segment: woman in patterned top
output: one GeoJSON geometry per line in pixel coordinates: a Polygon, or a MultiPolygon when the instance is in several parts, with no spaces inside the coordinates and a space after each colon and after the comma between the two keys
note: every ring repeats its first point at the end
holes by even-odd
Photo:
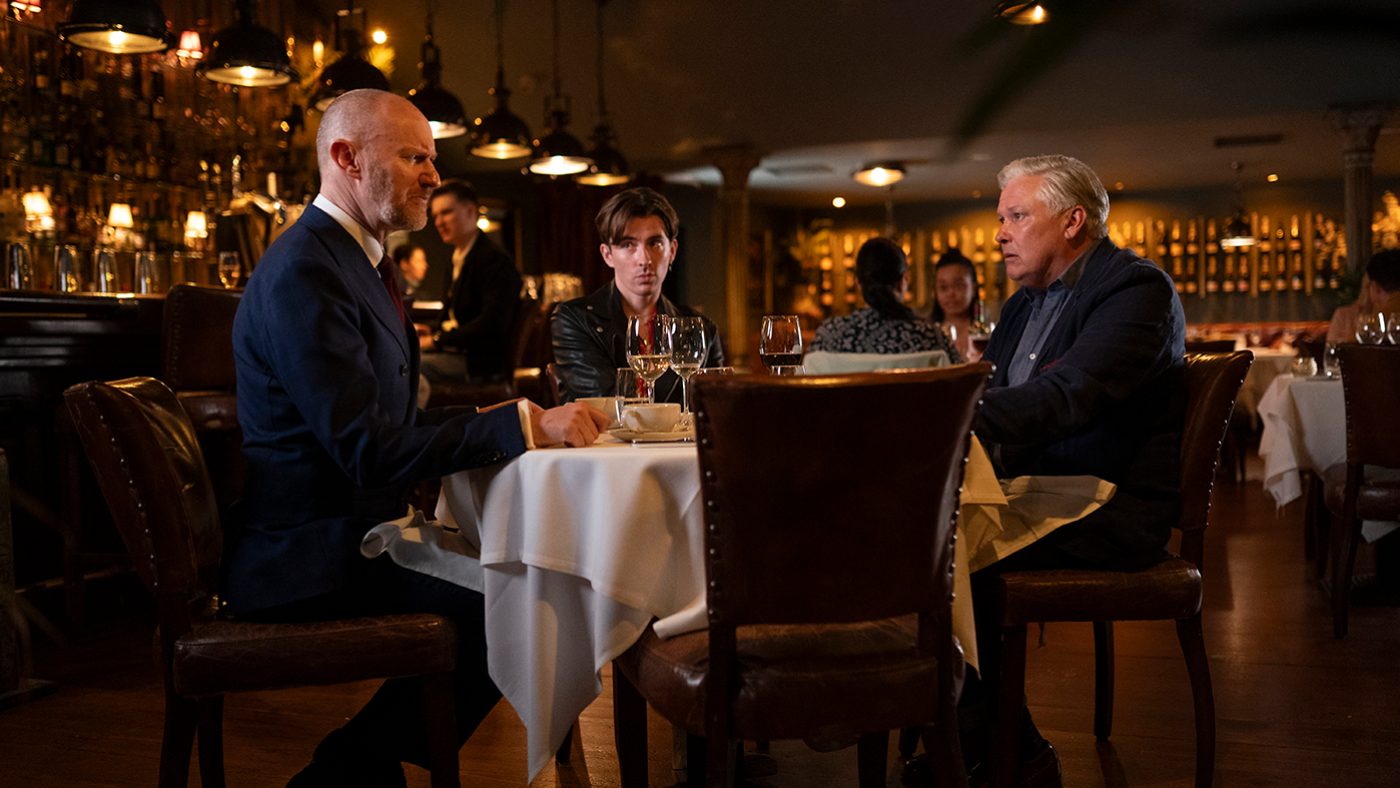
{"type": "Polygon", "coordinates": [[[899,246],[886,238],[873,238],[861,246],[856,259],[856,276],[867,306],[848,315],[829,318],[818,329],[808,351],[897,354],[943,350],[948,354],[950,363],[961,363],[962,357],[938,325],[917,319],[910,308],[903,303],[909,284],[906,255],[899,246]]]}

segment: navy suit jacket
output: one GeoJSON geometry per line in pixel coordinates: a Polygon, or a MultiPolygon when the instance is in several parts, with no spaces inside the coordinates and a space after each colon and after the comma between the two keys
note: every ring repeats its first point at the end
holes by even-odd
{"type": "Polygon", "coordinates": [[[1184,358],[1184,314],[1170,277],[1153,263],[1104,239],[1089,257],[1039,355],[1029,380],[1018,386],[1008,386],[1007,371],[1032,312],[1029,293],[1020,290],[1007,301],[983,358],[997,365],[978,416],[977,434],[998,446],[999,475],[1092,475],[1119,485],[1116,495],[1107,505],[1066,529],[1060,544],[1066,551],[1109,568],[1134,569],[1160,560],[1179,512],[1179,451],[1185,405],[1184,358]]]}
{"type": "Polygon", "coordinates": [[[513,372],[510,343],[510,333],[519,308],[523,280],[511,257],[484,233],[480,233],[464,260],[459,277],[451,282],[451,265],[447,267],[445,277],[448,281],[446,301],[450,315],[458,324],[456,328],[441,333],[438,342],[443,349],[459,351],[466,356],[469,374],[474,379],[486,379],[508,375],[513,372]]]}
{"type": "Polygon", "coordinates": [[[226,531],[224,560],[225,590],[231,612],[237,614],[318,596],[347,585],[363,534],[374,525],[403,515],[411,483],[518,456],[526,448],[516,408],[505,407],[480,415],[465,408],[421,410],[416,407],[419,353],[412,327],[401,320],[376,271],[357,242],[333,218],[313,205],[264,254],[247,285],[233,325],[238,407],[247,472],[244,496],[231,513],[226,531]]]}

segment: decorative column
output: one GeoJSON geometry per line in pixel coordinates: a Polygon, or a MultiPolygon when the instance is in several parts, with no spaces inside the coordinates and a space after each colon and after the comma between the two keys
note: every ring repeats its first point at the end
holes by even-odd
{"type": "Polygon", "coordinates": [[[1348,270],[1352,273],[1364,268],[1371,255],[1372,242],[1371,213],[1374,197],[1372,193],[1372,180],[1376,141],[1381,127],[1394,108],[1391,101],[1336,105],[1331,108],[1331,117],[1334,127],[1341,133],[1343,148],[1345,203],[1345,236],[1348,270]]]}
{"type": "Polygon", "coordinates": [[[720,206],[718,227],[726,266],[726,295],[728,351],[727,362],[735,366],[746,365],[750,330],[748,316],[749,244],[749,209],[747,184],[750,172],[760,163],[761,157],[755,153],[752,145],[748,143],[707,148],[703,152],[704,159],[721,171],[722,185],[719,191],[720,206]]]}

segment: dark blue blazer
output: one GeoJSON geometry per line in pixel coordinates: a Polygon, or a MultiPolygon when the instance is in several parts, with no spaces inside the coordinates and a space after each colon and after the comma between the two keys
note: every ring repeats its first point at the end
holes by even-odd
{"type": "Polygon", "coordinates": [[[225,592],[230,611],[236,614],[300,600],[341,588],[349,582],[361,538],[375,524],[404,515],[408,489],[413,482],[516,457],[526,449],[516,409],[507,407],[479,415],[468,409],[417,409],[419,349],[412,327],[400,319],[382,283],[359,244],[333,218],[313,205],[268,249],[251,276],[236,315],[233,338],[237,375],[238,410],[247,469],[246,488],[227,523],[224,560],[225,592]]]}
{"type": "Polygon", "coordinates": [[[1043,347],[1029,380],[1018,386],[1008,387],[1007,369],[1030,317],[1032,302],[1025,289],[1008,298],[984,356],[997,366],[979,413],[978,436],[997,445],[1001,475],[1092,475],[1119,485],[1112,501],[1062,534],[1062,546],[1071,553],[1109,568],[1132,569],[1160,560],[1179,512],[1179,451],[1185,404],[1184,361],[1184,314],[1170,277],[1153,263],[1104,239],[1091,255],[1043,347]]]}

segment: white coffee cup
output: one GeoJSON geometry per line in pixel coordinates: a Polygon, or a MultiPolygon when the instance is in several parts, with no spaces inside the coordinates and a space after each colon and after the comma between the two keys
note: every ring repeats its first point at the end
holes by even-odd
{"type": "Polygon", "coordinates": [[[589,397],[577,399],[577,401],[594,408],[602,412],[607,415],[610,421],[609,426],[617,426],[620,398],[616,397],[589,397]]]}
{"type": "Polygon", "coordinates": [[[630,404],[623,407],[620,421],[622,426],[635,432],[666,432],[673,431],[681,416],[681,406],[676,403],[647,403],[645,404],[630,404]]]}

